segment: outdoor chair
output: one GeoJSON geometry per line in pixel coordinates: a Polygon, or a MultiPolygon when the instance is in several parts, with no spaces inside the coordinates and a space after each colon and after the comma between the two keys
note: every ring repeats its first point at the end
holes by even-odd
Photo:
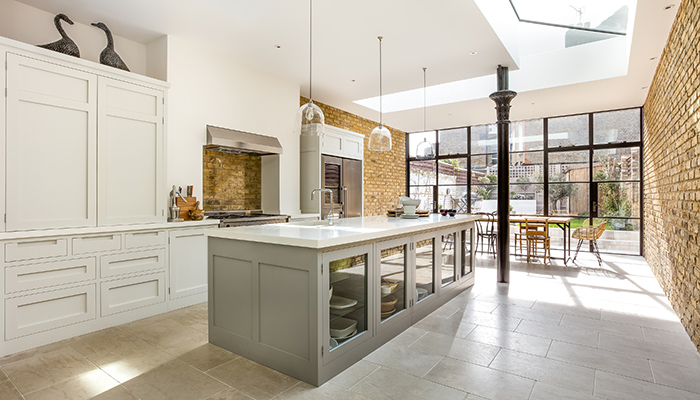
{"type": "Polygon", "coordinates": [[[607,222],[603,222],[595,226],[587,225],[583,225],[575,229],[575,230],[572,234],[572,239],[579,239],[573,260],[575,261],[583,241],[587,240],[592,243],[593,251],[597,259],[599,266],[602,266],[602,261],[597,244],[597,241],[601,236],[605,230],[607,222]]]}

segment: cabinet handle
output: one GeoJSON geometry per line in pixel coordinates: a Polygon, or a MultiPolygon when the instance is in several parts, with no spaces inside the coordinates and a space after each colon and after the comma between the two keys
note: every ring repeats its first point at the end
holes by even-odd
{"type": "Polygon", "coordinates": [[[17,245],[18,247],[22,246],[23,247],[35,246],[40,245],[56,245],[58,244],[58,240],[43,240],[45,241],[40,241],[22,242],[18,242],[17,245]]]}
{"type": "Polygon", "coordinates": [[[103,239],[114,240],[115,235],[104,235],[102,236],[96,236],[84,237],[78,238],[81,240],[101,240],[103,239]]]}
{"type": "Polygon", "coordinates": [[[131,234],[134,236],[151,236],[155,235],[156,236],[160,234],[160,232],[135,232],[131,234]]]}

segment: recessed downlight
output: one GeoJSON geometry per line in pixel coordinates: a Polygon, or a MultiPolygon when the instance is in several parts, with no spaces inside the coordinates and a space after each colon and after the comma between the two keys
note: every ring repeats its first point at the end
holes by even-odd
{"type": "Polygon", "coordinates": [[[475,51],[471,51],[470,53],[469,51],[469,55],[473,56],[479,54],[475,51]]]}
{"type": "Polygon", "coordinates": [[[641,89],[643,90],[648,89],[648,86],[643,86],[641,89]]]}
{"type": "Polygon", "coordinates": [[[281,49],[281,45],[275,45],[276,50],[277,49],[281,49]]]}
{"type": "Polygon", "coordinates": [[[652,61],[657,59],[657,57],[651,57],[650,60],[652,60],[652,61]]]}
{"type": "Polygon", "coordinates": [[[676,5],[674,4],[670,4],[666,6],[665,5],[664,10],[668,10],[674,7],[676,5]]]}

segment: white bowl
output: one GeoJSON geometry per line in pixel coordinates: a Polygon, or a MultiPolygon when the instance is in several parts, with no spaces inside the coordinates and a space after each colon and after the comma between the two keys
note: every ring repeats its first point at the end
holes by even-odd
{"type": "Polygon", "coordinates": [[[391,293],[392,289],[393,288],[389,285],[381,285],[381,294],[383,295],[387,295],[391,293]]]}
{"type": "Polygon", "coordinates": [[[401,196],[400,201],[403,206],[412,206],[416,207],[420,205],[421,201],[422,200],[417,199],[413,199],[409,197],[401,196]]]}
{"type": "Polygon", "coordinates": [[[335,319],[330,322],[330,333],[331,337],[336,338],[341,338],[347,336],[352,333],[355,329],[357,325],[357,321],[349,318],[340,317],[335,319]]]}

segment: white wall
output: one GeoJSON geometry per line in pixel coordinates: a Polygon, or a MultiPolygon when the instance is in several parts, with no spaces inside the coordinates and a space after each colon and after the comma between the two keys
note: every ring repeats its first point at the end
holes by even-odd
{"type": "MultiPolygon", "coordinates": [[[[22,42],[36,45],[50,43],[60,39],[60,35],[54,26],[53,19],[55,15],[26,5],[13,0],[0,0],[0,35],[12,39],[22,42]]],[[[107,43],[105,33],[99,29],[89,25],[90,21],[83,24],[78,22],[68,15],[73,21],[75,25],[69,25],[63,21],[62,25],[67,34],[78,46],[82,59],[99,62],[99,54],[105,47],[107,43]]],[[[120,37],[117,32],[112,32],[115,43],[115,49],[132,72],[146,75],[146,46],[142,44],[120,37]]]]}
{"type": "Polygon", "coordinates": [[[167,41],[167,78],[170,85],[168,110],[168,185],[195,185],[194,196],[202,198],[202,148],[206,139],[206,125],[213,125],[277,137],[283,148],[283,153],[280,157],[280,213],[299,213],[299,136],[292,133],[299,99],[299,88],[296,84],[256,70],[235,59],[205,45],[183,38],[169,35],[167,41]]]}

